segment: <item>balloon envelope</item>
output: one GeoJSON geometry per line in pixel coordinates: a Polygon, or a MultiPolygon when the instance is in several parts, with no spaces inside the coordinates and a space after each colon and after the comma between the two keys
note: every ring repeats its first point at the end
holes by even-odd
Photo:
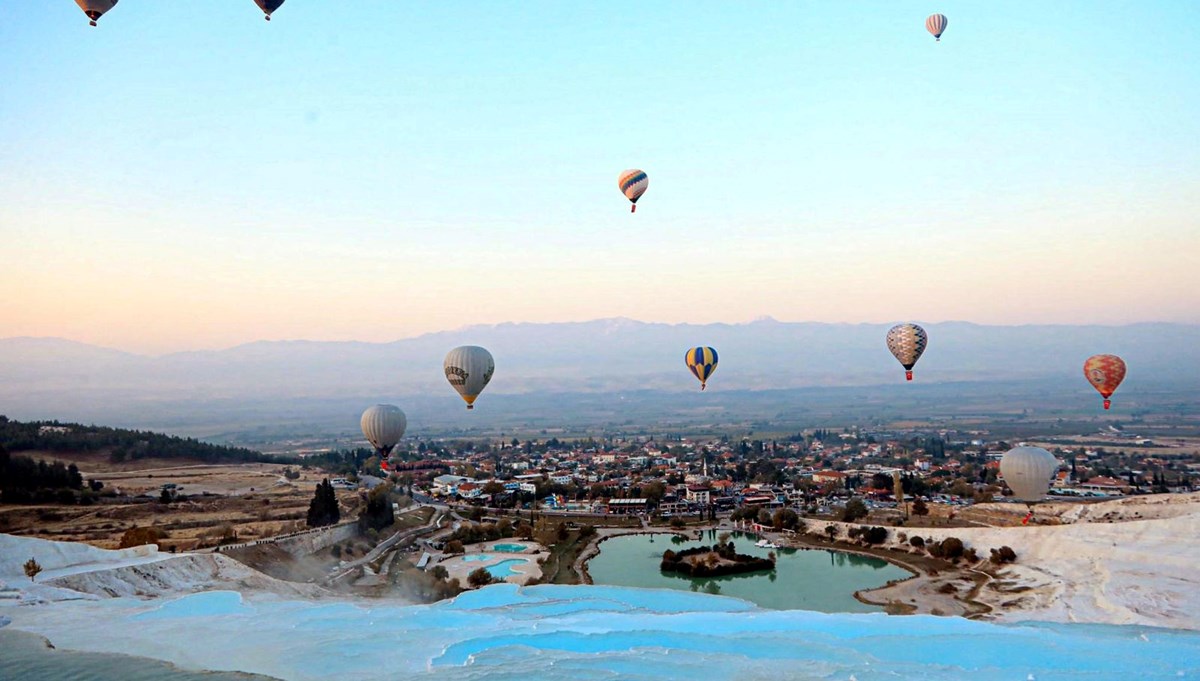
{"type": "Polygon", "coordinates": [[[903,366],[908,380],[912,380],[912,369],[927,347],[928,338],[924,329],[918,325],[910,323],[903,323],[893,327],[887,332],[886,341],[889,350],[903,366]]]}
{"type": "Polygon", "coordinates": [[[80,9],[87,15],[90,20],[90,25],[95,26],[100,17],[111,9],[117,4],[118,0],[75,0],[80,9]]]}
{"type": "Polygon", "coordinates": [[[707,379],[714,373],[718,363],[718,355],[714,348],[702,346],[689,349],[685,355],[685,362],[688,368],[701,383],[701,390],[705,389],[707,379]]]}
{"type": "Polygon", "coordinates": [[[940,37],[947,27],[948,21],[944,15],[940,14],[933,14],[928,17],[926,21],[926,28],[935,38],[940,41],[940,37]]]}
{"type": "Polygon", "coordinates": [[[619,176],[619,187],[623,194],[636,206],[637,201],[645,192],[648,187],[648,176],[644,171],[637,169],[630,169],[622,172],[619,176]]]}
{"type": "Polygon", "coordinates": [[[284,0],[254,0],[255,4],[264,12],[265,18],[269,21],[273,12],[279,8],[283,4],[284,0]]]}
{"type": "Polygon", "coordinates": [[[1123,360],[1118,356],[1109,354],[1090,356],[1085,362],[1083,368],[1084,374],[1088,381],[1104,398],[1104,408],[1108,409],[1111,404],[1110,398],[1126,376],[1126,366],[1123,360]]]}
{"type": "Polygon", "coordinates": [[[1058,462],[1052,454],[1046,450],[1038,447],[1020,446],[1010,450],[1003,455],[1000,462],[1000,470],[1005,482],[1013,491],[1016,498],[1030,502],[1039,500],[1047,493],[1053,476],[1058,468],[1058,462]]]}
{"type": "Polygon", "coordinates": [[[406,416],[402,410],[394,405],[379,404],[371,407],[363,412],[360,422],[363,434],[375,449],[386,457],[403,436],[406,430],[407,422],[406,416]]]}
{"type": "Polygon", "coordinates": [[[444,361],[444,371],[447,379],[467,404],[467,409],[473,409],[474,401],[491,380],[495,367],[493,357],[486,349],[476,346],[461,346],[450,350],[444,361]]]}

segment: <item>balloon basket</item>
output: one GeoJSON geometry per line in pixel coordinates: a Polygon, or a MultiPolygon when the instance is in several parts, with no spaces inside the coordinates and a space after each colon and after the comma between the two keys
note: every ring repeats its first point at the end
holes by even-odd
{"type": "Polygon", "coordinates": [[[1109,410],[1111,405],[1111,400],[1109,399],[1104,399],[1103,406],[1104,410],[1109,410]]]}
{"type": "Polygon", "coordinates": [[[908,381],[912,381],[913,379],[913,372],[910,370],[906,370],[906,380],[908,381]]]}
{"type": "Polygon", "coordinates": [[[473,410],[474,408],[474,406],[470,404],[466,406],[467,410],[473,410]]]}
{"type": "Polygon", "coordinates": [[[631,213],[635,213],[636,211],[636,204],[635,204],[631,206],[631,213]]]}

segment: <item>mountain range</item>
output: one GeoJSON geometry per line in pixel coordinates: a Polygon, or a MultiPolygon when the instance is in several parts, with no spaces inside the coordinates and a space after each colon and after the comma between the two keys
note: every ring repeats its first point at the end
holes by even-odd
{"type": "MultiPolygon", "coordinates": [[[[469,327],[390,342],[259,341],[221,350],[180,352],[159,356],[146,356],[55,338],[0,338],[0,413],[21,418],[88,418],[99,408],[153,411],[157,403],[184,405],[191,401],[234,404],[286,400],[361,399],[371,401],[418,399],[455,400],[442,372],[443,355],[455,345],[476,344],[489,348],[496,360],[496,372],[485,396],[523,394],[597,394],[639,391],[694,392],[698,386],[683,364],[685,350],[699,344],[717,348],[721,364],[710,382],[709,391],[745,391],[903,384],[903,372],[883,343],[889,324],[791,323],[765,319],[743,324],[662,324],[615,318],[573,323],[511,323],[469,327]]],[[[961,322],[923,323],[929,335],[929,347],[915,369],[919,384],[1050,382],[1070,387],[1083,383],[1082,360],[1096,353],[1119,353],[1130,367],[1123,393],[1200,387],[1200,325],[1153,323],[1112,326],[1037,325],[991,326],[961,322]]]]}

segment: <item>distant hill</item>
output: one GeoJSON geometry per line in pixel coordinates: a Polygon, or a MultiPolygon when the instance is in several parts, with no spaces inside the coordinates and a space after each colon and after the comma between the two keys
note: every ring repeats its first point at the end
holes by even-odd
{"type": "MultiPolygon", "coordinates": [[[[329,416],[353,430],[362,404],[393,400],[435,414],[462,407],[445,382],[441,364],[447,350],[462,343],[487,346],[496,358],[497,370],[482,404],[489,409],[503,409],[494,396],[525,394],[529,399],[511,400],[511,408],[541,414],[542,399],[556,394],[586,396],[622,395],[640,391],[663,393],[695,392],[698,386],[683,365],[684,349],[701,344],[717,347],[721,363],[705,395],[755,392],[903,385],[903,372],[884,346],[887,324],[787,323],[766,319],[744,324],[671,325],[616,318],[573,323],[513,323],[470,327],[384,343],[291,341],[257,342],[217,351],[180,352],[154,358],[55,339],[14,338],[0,340],[0,412],[14,417],[91,419],[116,424],[179,428],[186,432],[220,433],[223,423],[266,424],[287,422],[303,433],[305,424],[329,416]],[[337,402],[336,414],[324,405],[337,402]]],[[[1026,325],[989,326],[960,322],[924,324],[930,335],[929,348],[917,367],[914,389],[972,384],[971,391],[987,393],[989,384],[1087,392],[1080,366],[1090,354],[1109,352],[1123,355],[1130,368],[1122,396],[1161,390],[1194,390],[1200,383],[1200,325],[1152,323],[1117,326],[1026,325]]]]}
{"type": "Polygon", "coordinates": [[[35,457],[56,458],[60,455],[69,459],[72,455],[102,453],[115,463],[145,459],[170,459],[216,463],[233,463],[271,461],[276,459],[250,449],[209,444],[189,438],[183,438],[151,432],[70,423],[48,422],[19,422],[0,415],[0,451],[31,453],[35,457]]]}
{"type": "MultiPolygon", "coordinates": [[[[575,323],[534,324],[529,323],[476,326],[386,343],[294,341],[256,342],[224,350],[183,352],[153,358],[51,338],[0,338],[0,400],[18,400],[24,395],[98,390],[114,396],[179,398],[198,397],[320,397],[378,391],[388,394],[412,394],[444,388],[441,361],[449,348],[466,343],[488,346],[497,359],[497,369],[490,393],[516,393],[536,391],[593,392],[637,389],[692,390],[692,380],[682,365],[685,348],[703,343],[718,348],[721,362],[713,384],[732,389],[773,389],[816,386],[844,386],[891,382],[900,371],[884,345],[887,324],[784,323],[768,319],[745,324],[669,325],[618,318],[575,323]]],[[[949,322],[926,325],[931,345],[917,368],[924,382],[1035,378],[1079,374],[1085,357],[1100,352],[1120,353],[1131,365],[1129,380],[1170,381],[1181,378],[1180,370],[1200,367],[1200,326],[1161,323],[1120,326],[991,326],[949,322]]]]}

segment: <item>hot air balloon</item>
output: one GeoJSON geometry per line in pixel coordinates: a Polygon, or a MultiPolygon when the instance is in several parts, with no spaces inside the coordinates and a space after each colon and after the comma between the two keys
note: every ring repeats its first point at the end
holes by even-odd
{"type": "Polygon", "coordinates": [[[1107,411],[1111,405],[1110,397],[1122,382],[1126,374],[1126,366],[1123,360],[1118,356],[1109,354],[1090,356],[1084,363],[1083,368],[1085,376],[1089,382],[1104,398],[1103,406],[1107,411]]]}
{"type": "Polygon", "coordinates": [[[635,212],[638,199],[643,195],[648,187],[648,176],[644,171],[636,169],[630,169],[622,172],[619,176],[619,187],[622,192],[632,203],[631,212],[635,212]]]}
{"type": "Polygon", "coordinates": [[[360,424],[364,435],[380,456],[381,460],[386,458],[405,433],[407,422],[406,416],[401,409],[393,405],[377,404],[365,410],[361,417],[360,424]]]}
{"type": "Polygon", "coordinates": [[[255,4],[264,12],[266,21],[271,21],[271,14],[281,6],[285,0],[254,0],[255,4]]]}
{"type": "Polygon", "coordinates": [[[948,21],[946,17],[940,13],[931,15],[926,19],[926,29],[935,37],[936,41],[940,41],[940,37],[947,27],[948,21]]]}
{"type": "Polygon", "coordinates": [[[1015,497],[1029,504],[1039,500],[1047,493],[1052,478],[1058,467],[1058,462],[1050,452],[1042,448],[1026,446],[1018,446],[1005,453],[1000,462],[1000,470],[1005,482],[1013,491],[1015,497]]]}
{"type": "Polygon", "coordinates": [[[119,0],[75,0],[77,4],[90,20],[89,22],[90,26],[97,26],[97,22],[102,15],[109,11],[116,5],[119,0]]]}
{"type": "Polygon", "coordinates": [[[886,341],[889,350],[903,366],[906,371],[906,380],[911,381],[913,377],[912,369],[925,350],[928,342],[927,335],[923,328],[915,324],[909,323],[903,323],[893,327],[887,332],[886,341]]]}
{"type": "Polygon", "coordinates": [[[701,383],[701,390],[705,390],[707,379],[714,373],[718,363],[718,355],[714,348],[701,346],[690,349],[685,355],[686,365],[701,383]]]}
{"type": "Polygon", "coordinates": [[[460,346],[450,351],[444,361],[444,372],[450,383],[467,404],[467,409],[473,409],[473,403],[492,378],[495,367],[493,357],[486,349],[476,346],[460,346]]]}

